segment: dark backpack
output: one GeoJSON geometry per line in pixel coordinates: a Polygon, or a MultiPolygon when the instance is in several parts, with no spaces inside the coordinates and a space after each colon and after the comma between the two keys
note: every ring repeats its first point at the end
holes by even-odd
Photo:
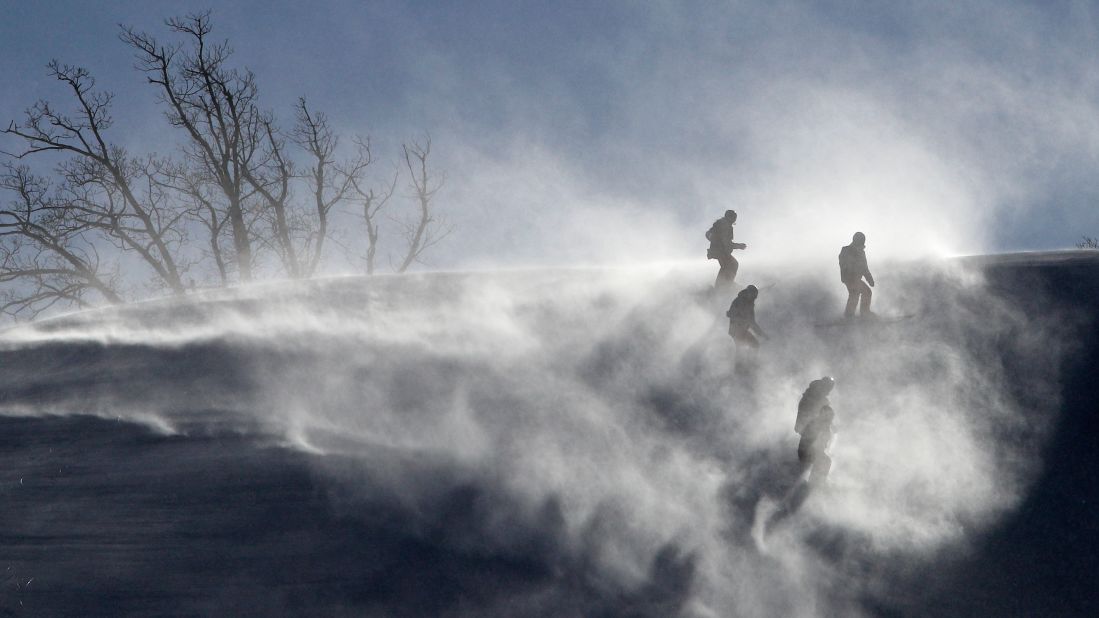
{"type": "Polygon", "coordinates": [[[717,230],[718,222],[716,222],[705,232],[705,236],[708,241],[713,242],[717,230]]]}
{"type": "Polygon", "coordinates": [[[717,228],[721,220],[717,220],[705,233],[705,237],[710,243],[710,244],[707,250],[707,259],[718,259],[718,252],[714,245],[717,234],[717,228]]]}

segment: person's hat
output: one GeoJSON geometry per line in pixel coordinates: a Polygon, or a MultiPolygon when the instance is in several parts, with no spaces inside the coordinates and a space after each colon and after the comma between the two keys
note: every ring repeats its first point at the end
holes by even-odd
{"type": "Polygon", "coordinates": [[[861,232],[856,232],[852,238],[853,243],[857,245],[864,245],[866,239],[865,235],[861,232]]]}

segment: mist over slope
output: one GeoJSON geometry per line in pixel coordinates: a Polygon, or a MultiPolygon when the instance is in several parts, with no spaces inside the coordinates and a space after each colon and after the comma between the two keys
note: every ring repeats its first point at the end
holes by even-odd
{"type": "MultiPolygon", "coordinates": [[[[0,607],[11,612],[218,612],[300,613],[317,615],[688,616],[852,615],[953,609],[956,583],[979,571],[987,544],[1041,485],[1065,398],[1066,364],[1088,350],[1094,297],[1059,297],[1029,257],[1022,265],[951,262],[895,264],[878,269],[877,310],[916,317],[893,324],[821,327],[841,313],[844,289],[834,277],[774,271],[740,281],[762,287],[756,315],[770,334],[753,373],[739,375],[724,313],[729,301],[704,296],[712,268],[662,267],[343,278],[224,291],[185,301],[159,301],[56,318],[0,334],[1,511],[6,574],[0,607]],[[760,519],[797,484],[796,436],[792,428],[798,398],[810,379],[834,375],[838,433],[829,485],[770,529],[760,519]]],[[[1041,268],[1094,279],[1098,261],[1075,258],[1041,268]]]]}

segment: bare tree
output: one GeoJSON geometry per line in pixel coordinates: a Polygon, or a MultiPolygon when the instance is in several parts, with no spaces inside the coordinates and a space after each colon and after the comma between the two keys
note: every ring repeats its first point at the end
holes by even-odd
{"type": "Polygon", "coordinates": [[[409,188],[418,206],[418,216],[411,221],[400,222],[407,242],[405,255],[395,270],[403,274],[429,248],[433,246],[449,235],[451,229],[433,215],[432,200],[445,181],[445,176],[436,177],[429,171],[428,160],[431,149],[431,140],[429,135],[422,140],[414,140],[409,144],[403,144],[404,159],[410,174],[409,188]]]}
{"type": "Polygon", "coordinates": [[[20,159],[46,152],[74,155],[59,168],[72,198],[68,212],[79,219],[80,225],[105,231],[121,250],[135,252],[154,272],[160,284],[176,293],[184,292],[180,269],[175,252],[183,240],[179,214],[173,211],[149,185],[143,194],[135,184],[147,178],[143,164],[133,159],[119,146],[108,143],[104,134],[113,122],[110,112],[111,94],[93,91],[94,81],[85,69],[60,64],[55,61],[48,65],[51,75],[68,86],[78,103],[76,115],[71,116],[57,111],[44,100],[27,110],[25,124],[10,123],[5,133],[25,139],[26,148],[12,156],[20,159]]]}
{"type": "Polygon", "coordinates": [[[166,20],[167,28],[181,41],[164,45],[151,35],[123,26],[119,38],[136,52],[137,68],[156,89],[168,122],[185,136],[177,156],[133,155],[106,137],[113,124],[110,93],[95,91],[95,83],[86,69],[50,62],[50,74],[65,85],[77,104],[67,115],[43,100],[28,109],[22,123],[11,122],[2,133],[19,139],[25,145],[15,152],[0,152],[13,160],[61,158],[49,176],[35,176],[27,166],[4,162],[0,194],[16,196],[0,214],[0,312],[32,316],[60,304],[82,306],[96,302],[123,302],[119,264],[143,264],[149,270],[151,286],[181,295],[193,286],[195,274],[207,284],[222,285],[249,280],[275,262],[290,278],[315,275],[332,244],[349,252],[334,222],[349,214],[340,205],[360,205],[366,228],[366,270],[373,275],[383,238],[382,215],[397,223],[405,241],[393,270],[405,272],[450,231],[436,214],[433,201],[445,178],[430,168],[431,138],[402,145],[416,214],[406,219],[390,216],[387,209],[401,174],[398,168],[390,182],[371,187],[365,176],[375,161],[369,139],[357,138],[345,147],[326,116],[298,98],[290,131],[282,131],[273,113],[260,109],[255,76],[248,70],[231,67],[229,43],[213,41],[209,12],[166,20]]]}
{"type": "Polygon", "coordinates": [[[0,296],[0,312],[16,317],[26,316],[33,317],[59,303],[81,306],[89,305],[89,293],[111,304],[123,302],[112,276],[102,272],[98,250],[86,235],[94,227],[70,216],[70,203],[55,199],[46,180],[31,174],[28,167],[5,164],[0,170],[0,188],[15,198],[0,207],[0,283],[9,284],[0,296]]]}
{"type": "Polygon", "coordinates": [[[296,123],[293,133],[294,140],[309,156],[309,164],[306,180],[311,191],[313,210],[312,225],[305,231],[302,273],[310,276],[315,272],[322,256],[325,241],[329,234],[329,219],[333,207],[347,198],[353,187],[358,192],[357,185],[366,169],[374,162],[369,140],[356,139],[353,157],[339,163],[334,157],[339,142],[324,113],[310,111],[304,97],[299,99],[296,109],[296,123]]]}
{"type": "Polygon", "coordinates": [[[291,199],[291,182],[294,176],[293,164],[285,154],[284,142],[278,135],[272,119],[266,116],[262,121],[265,144],[263,163],[254,167],[248,166],[242,168],[245,179],[264,205],[259,216],[270,224],[270,234],[258,234],[259,241],[278,255],[287,275],[293,278],[302,276],[297,247],[293,236],[294,214],[291,199]]]}
{"type": "Polygon", "coordinates": [[[149,82],[158,87],[162,101],[168,105],[167,118],[171,124],[184,130],[190,140],[184,150],[188,161],[223,194],[233,241],[237,270],[242,281],[252,280],[253,272],[252,240],[245,214],[246,201],[251,192],[246,179],[251,166],[258,165],[267,117],[256,107],[257,89],[254,76],[249,70],[241,72],[226,66],[232,51],[227,42],[211,43],[208,38],[212,30],[208,13],[166,20],[170,29],[189,38],[191,49],[186,53],[179,47],[162,46],[153,36],[125,27],[119,37],[136,51],[140,70],[145,73],[149,82]]]}
{"type": "Polygon", "coordinates": [[[149,175],[151,180],[166,191],[172,192],[187,203],[183,208],[189,220],[200,225],[205,233],[207,246],[203,254],[213,260],[217,271],[218,284],[222,286],[230,285],[229,263],[232,258],[231,251],[224,246],[222,238],[225,233],[228,219],[223,213],[227,210],[218,203],[219,189],[204,181],[204,175],[180,163],[166,159],[157,163],[155,172],[149,175]]]}
{"type": "Polygon", "coordinates": [[[352,178],[352,185],[362,204],[362,214],[367,233],[367,243],[365,259],[367,275],[374,275],[376,267],[376,256],[379,245],[379,223],[380,215],[395,191],[400,172],[395,171],[390,182],[378,190],[373,187],[365,188],[361,178],[352,178]]]}
{"type": "Polygon", "coordinates": [[[170,30],[187,36],[191,50],[184,54],[181,47],[165,47],[150,35],[125,28],[121,38],[137,51],[141,69],[147,74],[149,82],[160,87],[162,100],[168,104],[168,121],[185,130],[189,138],[187,160],[222,191],[227,209],[220,219],[227,219],[232,230],[237,266],[242,281],[253,278],[254,244],[271,249],[279,258],[285,272],[291,277],[309,276],[315,272],[322,257],[332,208],[348,197],[353,182],[373,161],[370,151],[358,142],[354,156],[343,162],[334,157],[339,141],[324,114],[312,111],[301,97],[295,107],[296,122],[289,138],[309,156],[305,176],[313,207],[303,209],[292,202],[295,166],[272,114],[259,110],[255,76],[249,71],[238,71],[227,66],[231,51],[226,42],[211,44],[209,13],[168,20],[170,30]],[[253,234],[254,224],[247,219],[247,205],[251,197],[258,208],[255,218],[266,220],[270,233],[253,234]]]}
{"type": "Polygon", "coordinates": [[[1099,249],[1099,239],[1091,237],[1084,236],[1081,241],[1076,244],[1076,247],[1082,249],[1099,249]]]}

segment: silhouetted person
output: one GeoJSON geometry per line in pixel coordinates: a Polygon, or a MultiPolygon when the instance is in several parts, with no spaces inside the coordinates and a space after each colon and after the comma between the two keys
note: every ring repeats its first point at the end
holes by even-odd
{"type": "Polygon", "coordinates": [[[832,441],[834,413],[827,398],[834,386],[834,379],[826,376],[812,381],[799,400],[797,417],[795,423],[795,430],[800,436],[798,448],[798,457],[800,464],[799,478],[784,496],[778,508],[767,520],[766,527],[774,526],[797,512],[805,502],[811,493],[811,486],[817,486],[825,480],[831,468],[831,459],[826,450],[832,441]],[[807,480],[800,478],[807,470],[810,476],[807,480]]]}
{"type": "Polygon", "coordinates": [[[809,496],[813,486],[819,486],[826,478],[831,468],[831,459],[826,450],[832,442],[834,413],[827,398],[834,386],[834,379],[826,376],[812,381],[799,400],[797,417],[795,421],[795,431],[799,434],[798,457],[800,464],[798,478],[785,494],[775,511],[766,520],[764,531],[778,524],[798,512],[809,496]],[[810,473],[808,479],[802,478],[806,472],[810,473]]]}
{"type": "Polygon", "coordinates": [[[824,406],[808,425],[803,429],[798,449],[798,459],[804,467],[811,469],[809,483],[815,486],[821,483],[827,478],[832,462],[830,457],[826,452],[834,436],[833,428],[834,412],[830,406],[824,406]]]}
{"type": "Polygon", "coordinates": [[[731,255],[734,249],[746,250],[746,244],[734,242],[734,227],[738,214],[732,210],[727,210],[722,218],[716,220],[706,234],[706,238],[711,242],[707,254],[708,259],[715,259],[719,262],[720,268],[714,285],[715,291],[730,287],[735,280],[739,265],[737,260],[731,255]]]}
{"type": "Polygon", "coordinates": [[[865,252],[865,235],[857,231],[853,236],[852,243],[842,248],[839,255],[839,261],[841,280],[848,289],[849,295],[845,310],[844,316],[851,319],[855,314],[855,307],[859,307],[860,315],[864,317],[870,317],[874,315],[870,309],[872,293],[870,288],[874,286],[874,279],[868,268],[865,252]]]}
{"type": "Polygon", "coordinates": [[[755,302],[758,296],[758,290],[754,285],[749,285],[737,294],[726,314],[730,318],[729,333],[738,347],[743,345],[753,350],[758,349],[759,343],[757,335],[766,339],[766,335],[756,321],[755,316],[755,302]]]}
{"type": "Polygon", "coordinates": [[[798,404],[798,410],[794,428],[799,435],[803,434],[804,430],[820,413],[821,409],[830,405],[828,397],[834,386],[834,379],[828,376],[812,381],[801,397],[798,404]]]}

